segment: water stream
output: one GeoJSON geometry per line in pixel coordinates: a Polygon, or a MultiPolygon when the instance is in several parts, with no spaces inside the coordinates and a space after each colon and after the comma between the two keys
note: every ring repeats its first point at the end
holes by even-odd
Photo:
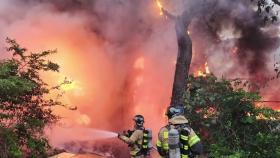
{"type": "Polygon", "coordinates": [[[78,127],[71,127],[67,128],[61,127],[54,127],[46,132],[50,140],[50,142],[53,146],[57,147],[61,147],[63,144],[71,142],[90,141],[100,140],[105,139],[117,137],[118,134],[114,132],[103,130],[96,129],[92,128],[78,127]]]}

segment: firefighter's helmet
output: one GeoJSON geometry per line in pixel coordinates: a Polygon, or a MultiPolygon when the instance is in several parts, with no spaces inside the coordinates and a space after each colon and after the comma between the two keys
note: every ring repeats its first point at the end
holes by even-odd
{"type": "Polygon", "coordinates": [[[173,118],[175,116],[184,115],[184,107],[182,106],[169,106],[167,110],[166,114],[169,119],[173,118]]]}
{"type": "Polygon", "coordinates": [[[133,119],[135,122],[135,123],[138,127],[142,127],[144,123],[144,117],[141,115],[135,115],[133,119]]]}

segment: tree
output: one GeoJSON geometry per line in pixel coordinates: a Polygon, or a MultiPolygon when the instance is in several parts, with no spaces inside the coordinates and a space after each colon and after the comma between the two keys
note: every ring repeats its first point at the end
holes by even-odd
{"type": "Polygon", "coordinates": [[[273,10],[274,7],[276,6],[280,6],[280,1],[278,0],[257,0],[257,8],[258,8],[257,10],[260,15],[263,14],[264,14],[264,21],[265,23],[269,22],[269,21],[273,23],[274,22],[278,21],[278,11],[275,13],[273,10]]]}
{"type": "Polygon", "coordinates": [[[47,157],[47,151],[50,147],[48,141],[44,135],[44,129],[45,127],[54,123],[60,118],[52,113],[52,107],[57,106],[64,106],[62,103],[54,99],[46,99],[48,94],[55,91],[59,94],[59,86],[51,87],[46,83],[43,80],[40,76],[40,72],[52,71],[57,72],[59,71],[59,65],[47,60],[48,56],[57,52],[51,50],[35,53],[28,53],[26,49],[19,46],[15,40],[7,39],[9,46],[7,50],[12,53],[12,58],[4,60],[0,62],[0,127],[0,158],[9,158],[26,157],[30,158],[47,157]]]}
{"type": "Polygon", "coordinates": [[[162,9],[163,13],[170,19],[174,21],[175,21],[175,27],[177,40],[178,48],[178,52],[175,72],[173,85],[172,96],[170,105],[172,106],[174,105],[178,105],[182,106],[184,104],[183,100],[183,96],[187,79],[188,77],[189,70],[192,57],[192,42],[190,36],[186,33],[189,25],[191,23],[192,17],[189,16],[191,11],[187,10],[186,10],[181,14],[183,15],[177,16],[173,15],[166,10],[162,9]]]}
{"type": "Polygon", "coordinates": [[[205,143],[205,147],[211,158],[212,157],[218,157],[241,158],[248,157],[261,158],[280,157],[280,113],[269,108],[265,107],[257,107],[255,102],[260,100],[261,98],[257,93],[247,92],[243,89],[251,85],[247,82],[243,82],[237,79],[234,82],[223,79],[218,80],[215,76],[211,75],[204,77],[195,77],[191,75],[188,80],[189,85],[189,89],[185,91],[186,117],[189,118],[193,128],[198,131],[205,143]]]}
{"type": "MultiPolygon", "coordinates": [[[[206,144],[206,148],[211,157],[229,157],[233,158],[238,157],[280,157],[280,143],[279,130],[280,114],[272,109],[266,108],[259,108],[255,106],[255,102],[261,99],[257,92],[248,92],[243,89],[247,86],[251,86],[248,82],[244,82],[237,80],[233,83],[224,79],[219,80],[213,75],[201,77],[188,76],[192,55],[192,43],[186,29],[194,17],[187,16],[190,15],[195,15],[203,16],[199,12],[199,6],[192,6],[193,11],[188,11],[192,13],[196,9],[198,13],[192,14],[188,14],[187,9],[181,16],[175,16],[163,9],[164,14],[175,21],[175,25],[178,47],[178,54],[172,94],[171,105],[178,105],[185,106],[187,110],[186,116],[190,119],[195,130],[200,132],[206,144]],[[241,86],[241,88],[236,87],[241,86]]],[[[264,20],[265,25],[270,19],[272,23],[278,20],[276,14],[271,13],[271,9],[276,5],[280,5],[278,0],[271,0],[275,3],[270,4],[265,0],[257,0],[259,18],[264,20]]],[[[209,4],[215,4],[217,1],[208,1],[209,4]]],[[[201,2],[207,3],[205,0],[201,2]]],[[[193,3],[196,5],[200,3],[193,3]]],[[[203,5],[208,6],[208,4],[203,5]]]]}

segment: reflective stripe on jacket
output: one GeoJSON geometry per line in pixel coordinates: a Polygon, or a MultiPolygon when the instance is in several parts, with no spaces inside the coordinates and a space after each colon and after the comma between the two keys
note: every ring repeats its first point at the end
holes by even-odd
{"type": "MultiPolygon", "coordinates": [[[[190,127],[188,133],[181,133],[180,136],[180,143],[182,144],[181,151],[181,157],[184,158],[189,158],[189,148],[200,141],[199,137],[197,136],[193,130],[190,127]]],[[[158,135],[157,146],[159,154],[163,157],[167,157],[169,156],[168,153],[169,148],[168,145],[168,128],[166,127],[162,127],[158,135]]],[[[172,123],[169,121],[171,124],[175,125],[188,123],[187,119],[185,117],[179,116],[181,117],[176,117],[172,118],[172,123]]]]}
{"type": "Polygon", "coordinates": [[[141,145],[142,145],[142,149],[144,150],[148,150],[148,145],[149,141],[148,143],[149,139],[148,136],[148,132],[149,131],[145,130],[143,132],[143,141],[141,145]]]}

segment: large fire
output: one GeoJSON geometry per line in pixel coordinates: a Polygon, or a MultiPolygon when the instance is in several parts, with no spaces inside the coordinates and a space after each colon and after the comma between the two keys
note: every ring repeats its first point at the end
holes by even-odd
{"type": "MultiPolygon", "coordinates": [[[[65,13],[60,13],[52,12],[42,6],[44,8],[40,14],[31,14],[39,8],[30,9],[28,15],[21,25],[15,23],[4,27],[7,31],[9,35],[1,35],[13,37],[21,44],[32,51],[40,51],[46,49],[57,49],[58,53],[50,58],[60,65],[61,69],[60,74],[45,75],[44,78],[50,85],[56,85],[62,83],[66,77],[73,81],[69,84],[65,84],[61,88],[65,93],[61,99],[69,108],[59,107],[54,111],[63,118],[63,125],[68,127],[77,126],[84,126],[109,130],[122,131],[123,129],[132,127],[132,122],[131,118],[136,114],[141,114],[145,116],[146,120],[145,124],[148,128],[152,128],[156,131],[166,123],[165,108],[169,105],[171,95],[174,67],[170,60],[175,60],[176,56],[176,40],[171,38],[168,50],[155,43],[162,40],[162,36],[155,35],[153,38],[141,40],[143,34],[136,33],[133,29],[137,29],[137,26],[132,26],[124,31],[132,30],[132,34],[128,36],[124,42],[118,40],[128,33],[116,33],[114,28],[125,27],[124,23],[111,22],[107,24],[108,39],[88,30],[89,25],[99,25],[97,24],[89,24],[89,19],[85,16],[78,14],[69,16],[65,13]],[[77,106],[77,111],[70,111],[67,109],[77,106]]],[[[131,14],[126,13],[122,15],[130,17],[131,14]]],[[[157,15],[153,21],[157,25],[157,15]]],[[[153,15],[155,10],[150,10],[153,15]]],[[[156,138],[156,132],[154,132],[154,137],[156,138]]],[[[57,139],[54,143],[61,140],[57,139]]]]}
{"type": "MultiPolygon", "coordinates": [[[[71,107],[77,106],[77,111],[70,111],[62,107],[55,108],[55,112],[62,117],[67,126],[82,126],[117,131],[132,127],[132,117],[136,114],[142,114],[146,117],[145,126],[153,129],[155,139],[157,131],[167,122],[164,118],[165,109],[170,102],[175,64],[178,50],[176,37],[174,29],[174,20],[165,20],[154,13],[159,9],[162,16],[163,10],[162,0],[156,0],[157,9],[154,1],[119,1],[105,1],[101,0],[91,1],[43,1],[37,2],[31,0],[27,3],[17,0],[0,2],[0,34],[1,48],[4,48],[4,38],[9,37],[14,38],[22,45],[34,52],[49,49],[57,49],[59,53],[51,58],[61,66],[60,75],[52,74],[43,78],[49,83],[55,85],[62,82],[66,75],[74,82],[61,88],[66,92],[61,100],[71,107]]],[[[227,40],[223,43],[216,44],[207,32],[193,24],[190,29],[193,42],[194,58],[192,66],[195,76],[206,76],[211,73],[218,76],[237,77],[248,75],[247,67],[239,64],[247,61],[240,62],[235,57],[242,55],[241,48],[235,46],[236,41],[227,40]],[[233,48],[228,51],[228,47],[233,48]],[[211,66],[211,72],[208,64],[211,66]]],[[[274,93],[263,95],[270,99],[277,97],[279,86],[271,86],[263,91],[274,93]]],[[[236,15],[237,9],[230,15],[236,15]]],[[[235,1],[225,1],[231,4],[235,1]]],[[[222,22],[221,19],[212,22],[222,22]]],[[[1,58],[8,57],[3,55],[1,53],[1,58]]],[[[227,8],[220,11],[228,11],[227,8]]],[[[75,135],[79,138],[79,132],[75,135]]],[[[254,44],[249,43],[252,48],[254,44]]],[[[57,138],[54,142],[59,141],[57,138]]]]}

